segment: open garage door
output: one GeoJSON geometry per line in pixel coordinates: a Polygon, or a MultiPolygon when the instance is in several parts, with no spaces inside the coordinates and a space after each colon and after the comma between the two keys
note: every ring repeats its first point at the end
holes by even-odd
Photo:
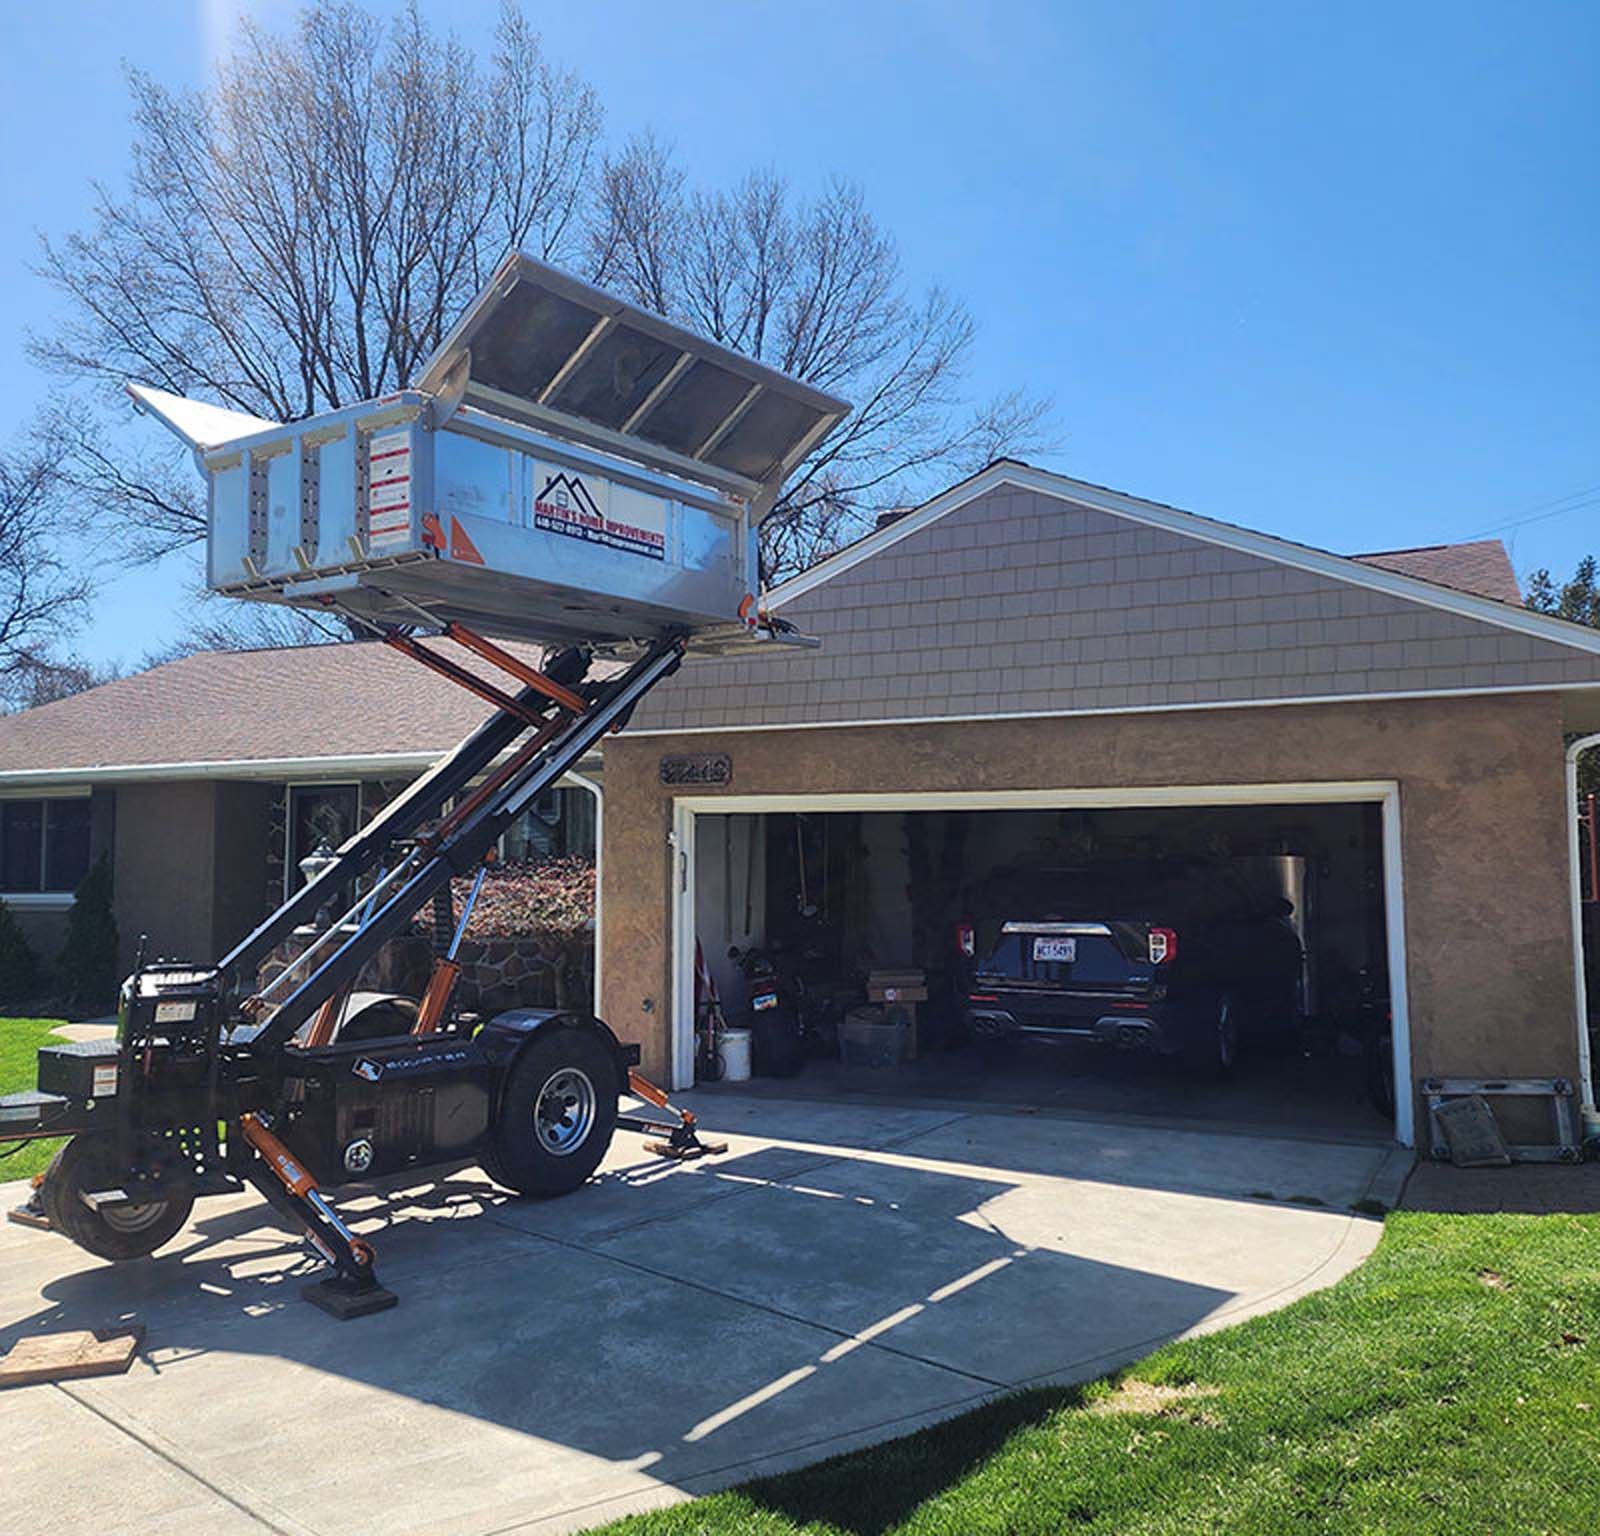
{"type": "Polygon", "coordinates": [[[780,979],[786,1011],[795,995],[806,998],[804,1058],[785,1090],[812,1097],[877,1090],[907,1097],[1217,1121],[1330,1133],[1414,1135],[1408,1093],[1380,1111],[1386,1090],[1410,1082],[1397,789],[1389,783],[1145,790],[680,799],[674,833],[684,860],[675,915],[674,1075],[680,1087],[694,1081],[696,941],[733,1026],[758,1023],[751,1005],[780,979]],[[915,1040],[894,1067],[863,1071],[839,1045],[840,1029],[857,1032],[872,972],[906,976],[915,998],[915,1040]],[[1232,1034],[1234,1059],[1208,1060],[1207,1038],[1232,1034]]]}

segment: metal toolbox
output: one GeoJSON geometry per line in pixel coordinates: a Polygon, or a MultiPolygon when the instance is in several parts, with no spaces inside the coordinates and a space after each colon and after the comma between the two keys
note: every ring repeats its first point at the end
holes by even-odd
{"type": "Polygon", "coordinates": [[[37,1059],[37,1086],[40,1093],[61,1095],[70,1099],[114,1098],[118,1092],[121,1049],[116,1039],[50,1044],[40,1047],[37,1059]]]}
{"type": "Polygon", "coordinates": [[[208,582],[217,593],[263,601],[342,608],[384,625],[457,622],[502,638],[643,640],[672,629],[711,630],[734,623],[746,596],[757,592],[756,533],[787,475],[846,413],[845,404],[520,255],[509,257],[406,391],[283,426],[135,385],[129,392],[191,446],[209,486],[208,582]]]}

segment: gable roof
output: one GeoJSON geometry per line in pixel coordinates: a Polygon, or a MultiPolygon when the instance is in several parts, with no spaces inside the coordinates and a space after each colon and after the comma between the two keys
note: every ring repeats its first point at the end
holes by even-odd
{"type": "Polygon", "coordinates": [[[821,648],[778,657],[698,659],[640,703],[631,734],[795,728],[1199,709],[1551,690],[1585,694],[1584,713],[1600,705],[1600,632],[1400,573],[1008,464],[995,466],[769,595],[785,617],[822,642],[821,648]]]}
{"type": "MultiPolygon", "coordinates": [[[[376,641],[194,654],[44,705],[0,717],[0,780],[96,781],[108,778],[347,775],[408,775],[436,759],[482,722],[490,708],[485,702],[376,641]]],[[[469,665],[474,657],[441,639],[434,647],[469,665]]],[[[534,660],[539,653],[531,647],[511,647],[534,660]]]]}
{"type": "Polygon", "coordinates": [[[974,501],[1005,486],[1027,491],[1330,578],[1600,656],[1600,631],[1528,609],[1513,602],[1427,579],[1416,571],[1420,550],[1391,552],[1399,563],[1413,566],[1402,570],[1384,554],[1362,558],[1345,556],[1030,466],[1018,460],[1002,459],[769,591],[767,607],[782,607],[974,501]]]}
{"type": "Polygon", "coordinates": [[[1521,606],[1524,598],[1503,541],[1494,539],[1358,554],[1350,557],[1356,561],[1409,575],[1440,585],[1521,606]]]}

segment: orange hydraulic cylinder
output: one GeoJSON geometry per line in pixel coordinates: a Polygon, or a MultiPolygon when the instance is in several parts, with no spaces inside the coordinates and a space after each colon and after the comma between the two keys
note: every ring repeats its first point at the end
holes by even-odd
{"type": "Polygon", "coordinates": [[[445,1015],[455,986],[461,972],[461,966],[457,961],[441,957],[436,962],[427,987],[419,1005],[417,1019],[412,1031],[413,1035],[426,1035],[436,1032],[445,1015]]]}
{"type": "Polygon", "coordinates": [[[287,1148],[260,1120],[255,1114],[247,1112],[240,1117],[240,1129],[246,1140],[260,1153],[289,1192],[301,1198],[316,1191],[316,1184],[310,1173],[300,1165],[287,1148]]]}

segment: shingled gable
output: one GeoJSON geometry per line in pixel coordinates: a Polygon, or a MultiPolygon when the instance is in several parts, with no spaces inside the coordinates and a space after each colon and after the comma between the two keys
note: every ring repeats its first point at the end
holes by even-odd
{"type": "Polygon", "coordinates": [[[820,651],[774,659],[697,661],[643,703],[632,732],[1185,708],[1415,694],[1600,686],[1600,634],[1500,601],[1004,461],[773,591],[770,604],[824,643],[820,651]]]}

